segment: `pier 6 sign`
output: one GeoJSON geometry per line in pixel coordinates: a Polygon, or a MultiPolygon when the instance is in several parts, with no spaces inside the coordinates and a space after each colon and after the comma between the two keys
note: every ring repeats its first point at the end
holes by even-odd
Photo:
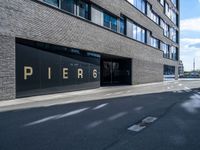
{"type": "Polygon", "coordinates": [[[28,92],[38,90],[36,91],[45,89],[46,91],[51,90],[57,90],[61,88],[67,89],[71,90],[72,87],[78,88],[81,86],[85,86],[85,88],[89,88],[95,84],[98,84],[95,86],[100,86],[100,58],[91,57],[84,52],[80,55],[69,54],[69,57],[65,54],[45,50],[16,43],[16,93],[20,95],[20,93],[28,92]]]}
{"type": "MultiPolygon", "coordinates": [[[[28,78],[32,78],[30,77],[34,75],[33,67],[29,66],[24,66],[24,80],[28,80],[28,78]]],[[[62,68],[62,78],[65,79],[69,79],[69,68],[62,68]]],[[[82,68],[78,68],[77,71],[77,79],[81,79],[84,78],[84,70],[82,68]]],[[[52,78],[52,71],[51,67],[48,67],[47,71],[48,75],[47,77],[50,81],[52,78]]],[[[96,79],[98,77],[97,70],[98,69],[93,69],[92,74],[93,78],[96,79]]]]}

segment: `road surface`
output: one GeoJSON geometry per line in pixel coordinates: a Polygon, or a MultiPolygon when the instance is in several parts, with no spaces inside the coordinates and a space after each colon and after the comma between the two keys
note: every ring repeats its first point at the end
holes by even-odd
{"type": "Polygon", "coordinates": [[[28,103],[25,98],[23,103],[19,103],[20,99],[15,103],[0,103],[0,150],[200,150],[200,81],[172,81],[155,84],[149,84],[141,86],[132,86],[108,88],[100,91],[84,93],[76,95],[56,97],[46,100],[42,100],[42,97],[33,98],[33,102],[28,103]],[[139,124],[147,117],[153,117],[157,120],[148,124],[141,125],[143,129],[137,132],[127,129],[135,125],[139,124]]]}

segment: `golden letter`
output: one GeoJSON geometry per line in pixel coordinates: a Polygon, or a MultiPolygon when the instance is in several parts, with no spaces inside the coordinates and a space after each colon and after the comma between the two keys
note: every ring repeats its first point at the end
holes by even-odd
{"type": "Polygon", "coordinates": [[[81,78],[83,78],[83,69],[79,68],[78,71],[78,79],[81,78]]]}
{"type": "Polygon", "coordinates": [[[29,66],[24,66],[24,80],[27,80],[28,76],[31,76],[33,73],[33,68],[29,66]]]}
{"type": "Polygon", "coordinates": [[[97,77],[97,70],[95,69],[93,69],[93,78],[96,79],[97,77]]]}
{"type": "Polygon", "coordinates": [[[51,69],[52,68],[48,67],[48,79],[51,79],[51,69]]]}
{"type": "Polygon", "coordinates": [[[68,68],[63,68],[63,79],[68,79],[68,68]]]}

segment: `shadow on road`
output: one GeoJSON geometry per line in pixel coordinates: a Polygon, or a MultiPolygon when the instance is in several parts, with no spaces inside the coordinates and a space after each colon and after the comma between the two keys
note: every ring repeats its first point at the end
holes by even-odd
{"type": "MultiPolygon", "coordinates": [[[[200,135],[196,134],[200,131],[200,129],[196,126],[200,124],[200,89],[195,89],[189,90],[187,89],[183,91],[158,93],[134,96],[131,96],[101,100],[66,104],[52,106],[9,111],[0,113],[0,149],[4,150],[11,149],[42,150],[46,149],[51,150],[63,149],[76,150],[86,150],[119,149],[123,150],[135,146],[139,149],[153,149],[167,143],[169,147],[187,148],[194,139],[192,137],[184,134],[194,134],[196,138],[200,139],[200,135]],[[146,129],[139,134],[129,132],[127,128],[148,116],[155,116],[159,119],[155,124],[146,129]],[[188,127],[193,125],[193,129],[188,127]],[[143,143],[140,142],[142,138],[143,143]],[[156,138],[157,142],[154,141],[156,138]],[[164,141],[166,138],[166,143],[164,141]]],[[[196,143],[192,145],[194,149],[200,144],[196,143]]]]}

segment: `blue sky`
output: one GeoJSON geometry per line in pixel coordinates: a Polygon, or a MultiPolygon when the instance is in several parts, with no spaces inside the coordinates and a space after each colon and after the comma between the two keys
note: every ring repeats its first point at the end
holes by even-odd
{"type": "Polygon", "coordinates": [[[196,63],[196,69],[200,69],[200,0],[180,0],[180,31],[181,29],[180,36],[180,58],[183,62],[185,69],[185,71],[189,71],[193,69],[193,60],[195,57],[196,63]]]}

